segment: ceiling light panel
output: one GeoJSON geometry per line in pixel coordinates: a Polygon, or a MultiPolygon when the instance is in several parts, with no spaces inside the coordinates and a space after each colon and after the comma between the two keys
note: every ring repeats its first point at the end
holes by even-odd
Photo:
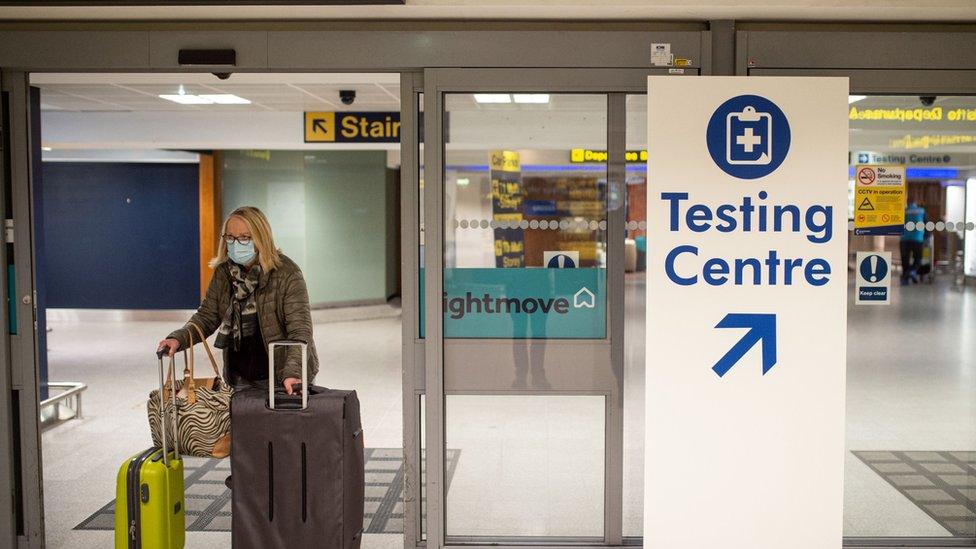
{"type": "Polygon", "coordinates": [[[186,105],[213,104],[214,102],[201,96],[198,96],[190,94],[160,94],[159,98],[174,102],[179,104],[186,105]]]}
{"type": "Polygon", "coordinates": [[[524,104],[548,104],[550,101],[550,94],[513,94],[514,102],[524,104]]]}
{"type": "Polygon", "coordinates": [[[508,94],[474,94],[474,98],[477,103],[484,104],[506,104],[512,102],[512,97],[508,94]]]}
{"type": "Polygon", "coordinates": [[[198,96],[216,104],[224,105],[235,104],[249,104],[252,102],[245,98],[232,94],[204,94],[198,96]]]}

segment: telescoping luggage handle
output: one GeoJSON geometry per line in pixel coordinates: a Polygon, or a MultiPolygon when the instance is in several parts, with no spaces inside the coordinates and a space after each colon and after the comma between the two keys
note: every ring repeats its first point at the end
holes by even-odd
{"type": "Polygon", "coordinates": [[[301,410],[307,409],[308,386],[307,381],[307,342],[299,340],[284,339],[271,342],[268,345],[269,370],[268,385],[269,397],[268,404],[270,409],[275,410],[275,384],[274,361],[274,351],[277,346],[299,346],[301,349],[301,381],[302,385],[301,396],[301,410]]]}
{"type": "MultiPolygon", "coordinates": [[[[164,402],[165,389],[163,357],[167,354],[167,349],[164,348],[156,352],[159,362],[159,379],[160,389],[159,393],[160,403],[160,426],[163,460],[165,467],[169,466],[165,417],[166,417],[164,402]]],[[[180,453],[179,428],[177,422],[177,407],[176,392],[175,387],[171,392],[172,414],[171,423],[176,438],[174,450],[176,458],[180,459],[180,453]]],[[[170,358],[170,379],[175,379],[176,371],[175,362],[175,356],[170,358]]]]}

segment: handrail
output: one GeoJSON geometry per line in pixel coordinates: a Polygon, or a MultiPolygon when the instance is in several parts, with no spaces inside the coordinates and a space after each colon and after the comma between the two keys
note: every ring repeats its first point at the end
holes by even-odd
{"type": "Polygon", "coordinates": [[[83,391],[87,389],[87,385],[80,382],[49,382],[45,384],[49,388],[67,388],[68,390],[57,395],[41,401],[40,406],[44,407],[65,399],[75,394],[83,391]]]}
{"type": "Polygon", "coordinates": [[[65,391],[41,401],[39,405],[40,422],[42,430],[68,419],[82,419],[82,399],[81,395],[87,388],[86,383],[76,382],[48,382],[46,387],[56,389],[66,389],[65,391]],[[64,418],[61,414],[62,404],[73,413],[64,418]],[[74,407],[67,406],[68,399],[74,399],[74,407]]]}

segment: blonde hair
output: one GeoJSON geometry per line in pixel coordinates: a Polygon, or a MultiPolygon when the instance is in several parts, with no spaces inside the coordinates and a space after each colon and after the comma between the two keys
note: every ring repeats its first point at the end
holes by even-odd
{"type": "Polygon", "coordinates": [[[282,263],[280,250],[275,246],[271,226],[266,216],[257,207],[245,206],[236,209],[229,214],[223,223],[218,244],[217,255],[210,262],[211,268],[215,268],[219,265],[229,260],[227,249],[227,243],[223,235],[226,234],[228,224],[231,218],[237,217],[247,225],[256,249],[258,260],[263,272],[267,273],[279,267],[282,263]]]}

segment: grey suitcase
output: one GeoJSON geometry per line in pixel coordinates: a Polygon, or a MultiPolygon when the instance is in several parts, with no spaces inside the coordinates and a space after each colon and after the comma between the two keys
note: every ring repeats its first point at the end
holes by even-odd
{"type": "MultiPolygon", "coordinates": [[[[275,347],[279,345],[298,345],[302,346],[303,388],[300,395],[286,395],[283,389],[270,384],[268,390],[253,388],[235,392],[231,403],[232,439],[231,466],[233,478],[232,499],[232,544],[235,549],[305,548],[358,549],[361,543],[364,511],[364,453],[359,404],[356,391],[334,390],[307,384],[306,348],[304,342],[287,340],[269,343],[269,361],[273,361],[275,347]]],[[[273,366],[269,365],[269,380],[274,380],[273,366]]]]}

